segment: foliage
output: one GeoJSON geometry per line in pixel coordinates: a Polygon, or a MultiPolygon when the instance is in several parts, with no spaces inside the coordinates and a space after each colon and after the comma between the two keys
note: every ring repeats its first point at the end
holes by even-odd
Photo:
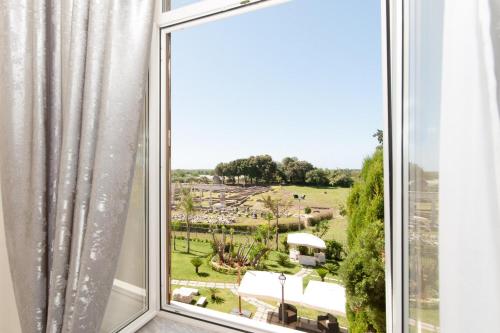
{"type": "Polygon", "coordinates": [[[325,254],[326,259],[332,260],[336,262],[338,262],[342,261],[345,253],[343,246],[341,243],[335,240],[329,240],[324,243],[326,243],[326,247],[325,254]]]}
{"type": "Polygon", "coordinates": [[[332,275],[336,275],[338,271],[339,267],[339,264],[336,262],[332,263],[328,263],[324,265],[324,268],[332,275]]]}
{"type": "Polygon", "coordinates": [[[309,250],[307,246],[299,245],[297,248],[300,254],[303,255],[307,255],[309,252],[309,250]]]}
{"type": "Polygon", "coordinates": [[[269,195],[261,198],[265,208],[269,210],[269,213],[273,214],[276,220],[275,228],[276,228],[275,232],[276,250],[279,250],[279,218],[285,215],[289,210],[292,206],[291,201],[283,198],[273,198],[269,195]]]}
{"type": "Polygon", "coordinates": [[[280,253],[278,255],[278,263],[282,266],[286,267],[290,265],[290,261],[289,257],[286,254],[280,253]]]}
{"type": "Polygon", "coordinates": [[[305,207],[304,209],[304,213],[306,214],[310,214],[312,211],[313,210],[309,207],[305,207]]]}
{"type": "Polygon", "coordinates": [[[305,180],[308,185],[319,186],[327,186],[330,182],[329,178],[329,174],[328,170],[321,169],[317,168],[319,169],[313,169],[307,172],[305,176],[305,180]]]}
{"type": "Polygon", "coordinates": [[[316,214],[307,218],[308,225],[313,227],[320,223],[322,221],[327,220],[331,220],[333,217],[333,213],[330,211],[326,211],[328,212],[324,212],[316,214]]]}
{"type": "Polygon", "coordinates": [[[181,190],[181,195],[180,199],[179,206],[185,217],[185,222],[187,226],[187,235],[186,239],[187,243],[187,253],[190,253],[190,233],[191,225],[190,216],[196,211],[193,197],[191,193],[191,188],[183,187],[181,190]]]}
{"type": "Polygon", "coordinates": [[[354,181],[351,170],[345,169],[335,169],[337,170],[333,170],[330,174],[330,185],[334,187],[340,187],[347,188],[351,187],[354,183],[354,181]]]}
{"type": "Polygon", "coordinates": [[[313,232],[317,237],[322,238],[328,231],[330,227],[330,224],[328,220],[323,220],[314,226],[313,232]]]}
{"type": "Polygon", "coordinates": [[[214,287],[212,287],[208,288],[208,289],[210,296],[211,300],[214,301],[217,299],[217,293],[218,295],[220,291],[219,289],[214,287]]]}
{"type": "Polygon", "coordinates": [[[360,178],[355,184],[348,198],[347,211],[349,219],[348,230],[348,253],[342,264],[339,272],[345,285],[347,302],[346,307],[351,332],[357,333],[372,332],[385,332],[385,296],[384,231],[383,227],[384,211],[383,190],[384,186],[383,177],[383,153],[382,149],[377,149],[373,155],[365,160],[360,174],[360,178]]]}
{"type": "Polygon", "coordinates": [[[317,268],[316,271],[319,276],[320,277],[322,282],[324,282],[326,276],[329,272],[326,268],[320,267],[321,268],[317,268]]]}
{"type": "Polygon", "coordinates": [[[203,263],[202,259],[198,257],[195,257],[191,259],[191,264],[195,267],[195,271],[197,275],[199,272],[199,268],[203,263]]]}

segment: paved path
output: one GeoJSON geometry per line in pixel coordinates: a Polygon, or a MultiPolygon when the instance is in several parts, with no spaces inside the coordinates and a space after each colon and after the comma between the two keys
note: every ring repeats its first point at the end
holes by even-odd
{"type": "Polygon", "coordinates": [[[305,277],[311,273],[312,273],[313,270],[310,268],[302,267],[300,271],[294,274],[296,276],[304,278],[305,277]]]}

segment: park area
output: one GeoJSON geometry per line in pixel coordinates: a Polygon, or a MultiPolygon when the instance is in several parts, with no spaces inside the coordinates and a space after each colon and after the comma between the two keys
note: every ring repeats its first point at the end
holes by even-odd
{"type": "MultiPolygon", "coordinates": [[[[242,186],[218,184],[174,184],[171,217],[172,288],[174,300],[226,313],[240,314],[258,320],[279,324],[279,302],[275,299],[264,299],[260,297],[242,296],[238,290],[240,283],[251,272],[260,271],[278,274],[284,273],[289,283],[293,277],[300,280],[305,292],[310,281],[342,286],[342,282],[337,274],[339,264],[344,255],[347,223],[345,215],[345,207],[350,188],[318,187],[293,185],[283,186],[242,186]],[[289,234],[308,234],[322,242],[325,248],[319,247],[288,244],[289,234]],[[180,295],[187,291],[187,299],[180,295]],[[299,258],[309,258],[308,263],[299,258]],[[190,294],[191,289],[197,291],[190,294]]],[[[295,309],[298,320],[290,327],[313,332],[324,332],[318,329],[317,321],[327,311],[297,303],[290,307],[295,309]]],[[[345,313],[335,313],[340,327],[347,327],[345,313]]]]}

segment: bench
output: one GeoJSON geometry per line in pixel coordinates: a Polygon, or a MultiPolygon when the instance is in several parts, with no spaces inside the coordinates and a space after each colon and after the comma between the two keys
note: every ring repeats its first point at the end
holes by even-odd
{"type": "Polygon", "coordinates": [[[207,302],[207,301],[206,297],[203,296],[199,298],[195,305],[197,306],[204,307],[207,302]]]}

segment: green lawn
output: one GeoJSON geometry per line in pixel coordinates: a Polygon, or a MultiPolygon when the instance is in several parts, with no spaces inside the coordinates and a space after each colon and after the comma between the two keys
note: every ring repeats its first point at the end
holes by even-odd
{"type": "MultiPolygon", "coordinates": [[[[172,250],[172,278],[179,280],[204,281],[211,282],[222,282],[237,283],[237,275],[224,274],[214,271],[208,264],[208,259],[212,251],[210,243],[195,241],[191,241],[191,254],[186,253],[186,240],[176,240],[176,250],[172,250]],[[200,267],[197,275],[194,268],[190,260],[195,257],[199,257],[203,259],[203,263],[200,267]]],[[[282,272],[289,274],[294,274],[301,269],[300,265],[292,263],[286,266],[281,266],[278,262],[278,253],[275,251],[271,251],[267,259],[263,261],[267,271],[282,272]]]]}

